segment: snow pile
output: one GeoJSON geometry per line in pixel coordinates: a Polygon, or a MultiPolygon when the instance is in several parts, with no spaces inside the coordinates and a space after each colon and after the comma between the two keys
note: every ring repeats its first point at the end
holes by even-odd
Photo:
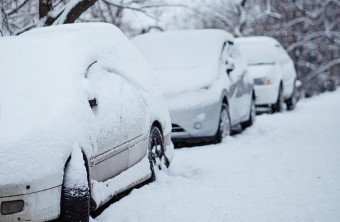
{"type": "Polygon", "coordinates": [[[64,187],[69,188],[88,189],[87,174],[85,163],[83,157],[83,155],[79,146],[75,146],[72,151],[71,156],[71,158],[66,167],[66,169],[64,177],[64,187]]]}
{"type": "Polygon", "coordinates": [[[340,133],[340,90],[307,100],[301,101],[295,111],[272,115],[265,114],[258,117],[255,125],[249,128],[242,133],[233,137],[227,137],[222,144],[176,150],[175,158],[169,169],[169,175],[164,175],[155,182],[133,191],[127,196],[112,205],[94,220],[100,222],[118,221],[133,222],[155,221],[170,222],[177,221],[194,222],[258,221],[275,221],[280,222],[291,221],[340,221],[340,141],[339,137],[340,133]]]}
{"type": "Polygon", "coordinates": [[[219,65],[222,47],[225,41],[233,39],[231,35],[221,30],[187,30],[183,31],[173,31],[162,33],[156,33],[146,34],[138,36],[131,41],[138,47],[148,62],[155,68],[157,76],[160,81],[160,87],[166,96],[189,91],[193,91],[210,86],[213,81],[218,77],[219,71],[219,65]]]}

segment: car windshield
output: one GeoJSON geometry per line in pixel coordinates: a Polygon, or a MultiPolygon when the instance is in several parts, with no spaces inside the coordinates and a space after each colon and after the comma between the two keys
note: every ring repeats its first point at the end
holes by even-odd
{"type": "Polygon", "coordinates": [[[133,40],[134,42],[143,54],[146,60],[157,70],[176,70],[193,69],[210,66],[217,66],[218,64],[223,44],[229,37],[228,33],[214,30],[189,30],[187,31],[182,31],[163,33],[154,33],[140,36],[133,40]]]}
{"type": "Polygon", "coordinates": [[[218,57],[214,53],[213,48],[202,47],[199,42],[191,41],[166,41],[170,39],[153,39],[153,46],[143,50],[145,57],[156,70],[183,69],[190,69],[207,66],[213,63],[217,63],[218,57]]]}
{"type": "Polygon", "coordinates": [[[210,30],[190,30],[186,31],[178,31],[163,33],[155,33],[142,35],[132,40],[143,54],[146,60],[154,67],[164,93],[168,95],[183,92],[198,90],[211,84],[219,75],[218,71],[222,47],[226,39],[231,38],[228,33],[222,31],[210,30]]]}
{"type": "Polygon", "coordinates": [[[238,46],[241,54],[246,60],[249,66],[250,65],[274,65],[275,63],[276,51],[274,47],[271,47],[271,45],[267,43],[247,42],[240,42],[242,43],[238,43],[238,46]]]}

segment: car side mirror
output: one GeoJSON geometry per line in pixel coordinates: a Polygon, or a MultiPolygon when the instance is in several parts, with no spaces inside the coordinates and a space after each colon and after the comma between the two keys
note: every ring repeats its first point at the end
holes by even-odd
{"type": "Polygon", "coordinates": [[[301,80],[296,80],[295,83],[295,87],[298,88],[302,86],[302,84],[301,80]]]}
{"type": "Polygon", "coordinates": [[[234,69],[234,67],[229,67],[231,68],[228,68],[227,67],[226,72],[229,76],[230,74],[234,69]]]}
{"type": "Polygon", "coordinates": [[[228,61],[227,59],[225,63],[227,67],[226,70],[226,72],[229,76],[230,74],[234,69],[235,67],[234,59],[230,57],[229,57],[228,61]]]}

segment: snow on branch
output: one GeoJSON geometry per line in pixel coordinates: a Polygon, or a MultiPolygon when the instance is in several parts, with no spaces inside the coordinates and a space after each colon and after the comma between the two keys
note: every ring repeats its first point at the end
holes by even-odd
{"type": "Polygon", "coordinates": [[[333,66],[338,65],[340,64],[340,58],[336,59],[335,59],[327,63],[327,64],[320,67],[315,71],[313,72],[317,73],[321,73],[326,71],[333,67],[333,66]]]}
{"type": "Polygon", "coordinates": [[[289,52],[290,52],[296,48],[302,46],[306,44],[313,39],[325,36],[331,37],[329,36],[332,35],[332,34],[338,36],[339,39],[340,35],[340,32],[328,31],[318,31],[309,34],[305,36],[300,40],[295,42],[288,47],[287,48],[286,50],[289,52]]]}
{"type": "Polygon", "coordinates": [[[160,3],[145,4],[139,5],[142,3],[149,2],[144,0],[138,1],[132,1],[124,4],[122,3],[116,3],[115,1],[109,0],[102,0],[105,2],[115,7],[123,9],[127,9],[135,11],[140,12],[153,19],[157,20],[157,18],[146,11],[147,9],[165,7],[186,7],[186,6],[182,4],[178,4],[160,3]]]}

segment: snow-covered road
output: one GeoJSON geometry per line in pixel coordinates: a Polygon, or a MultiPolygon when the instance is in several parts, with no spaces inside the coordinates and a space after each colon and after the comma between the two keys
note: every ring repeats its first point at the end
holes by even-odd
{"type": "Polygon", "coordinates": [[[340,89],[335,92],[324,94],[308,100],[301,101],[295,111],[272,115],[265,114],[258,117],[254,126],[235,136],[226,138],[222,144],[180,149],[175,151],[175,158],[169,170],[169,175],[161,174],[157,181],[134,190],[130,194],[106,209],[95,221],[100,222],[198,222],[257,221],[261,222],[268,221],[282,222],[301,221],[316,221],[335,222],[340,221],[340,89]]]}

